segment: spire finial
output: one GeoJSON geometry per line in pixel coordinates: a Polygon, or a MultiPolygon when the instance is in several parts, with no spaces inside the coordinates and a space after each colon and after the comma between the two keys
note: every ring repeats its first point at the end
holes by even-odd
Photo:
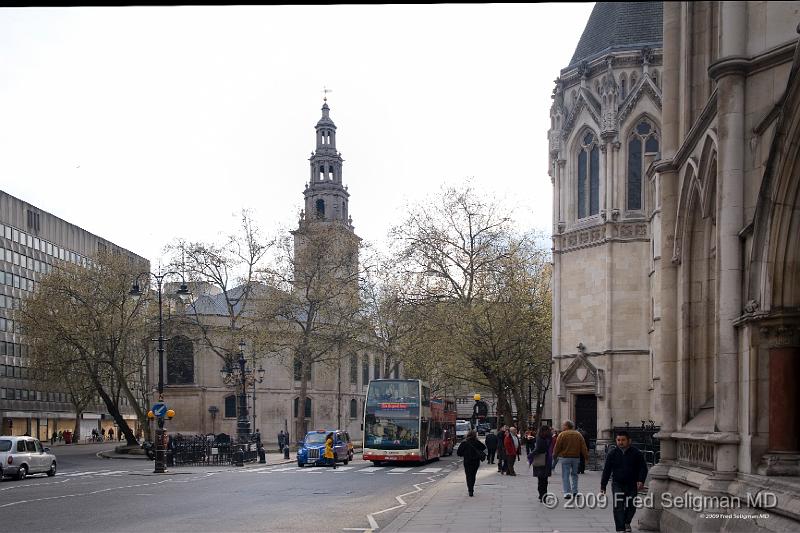
{"type": "Polygon", "coordinates": [[[324,99],[323,97],[324,102],[327,102],[327,93],[333,92],[332,91],[332,90],[327,88],[327,86],[325,86],[323,87],[324,99]]]}

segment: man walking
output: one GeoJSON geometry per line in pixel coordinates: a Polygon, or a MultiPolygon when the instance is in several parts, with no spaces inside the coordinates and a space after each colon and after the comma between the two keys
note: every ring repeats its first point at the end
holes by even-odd
{"type": "Polygon", "coordinates": [[[562,430],[558,435],[553,453],[554,461],[556,462],[561,461],[562,485],[565,499],[569,500],[578,493],[578,477],[577,473],[581,456],[588,461],[588,449],[585,441],[579,432],[575,431],[573,421],[567,420],[562,423],[562,430]]]}
{"type": "MultiPolygon", "coordinates": [[[[577,426],[576,429],[581,435],[586,443],[588,449],[588,434],[581,426],[577,426]]],[[[585,472],[586,460],[581,456],[578,470],[578,474],[584,474],[585,472]]]]}
{"type": "Polygon", "coordinates": [[[285,443],[284,430],[280,430],[279,434],[278,435],[278,442],[280,453],[281,451],[282,454],[285,443]]]}
{"type": "Polygon", "coordinates": [[[498,472],[505,475],[506,469],[505,444],[506,427],[507,426],[503,425],[498,429],[497,434],[497,456],[498,472]]]}
{"type": "Polygon", "coordinates": [[[601,480],[601,493],[605,494],[608,481],[612,478],[612,498],[615,527],[617,532],[632,532],[631,524],[635,511],[634,500],[638,491],[642,489],[647,475],[647,466],[643,454],[632,445],[628,431],[619,431],[616,436],[616,447],[607,456],[601,480]]]}
{"type": "Polygon", "coordinates": [[[485,444],[487,451],[487,464],[494,464],[495,460],[495,456],[497,449],[497,436],[493,432],[489,431],[485,438],[485,444]]]}
{"type": "Polygon", "coordinates": [[[519,454],[520,446],[520,441],[515,427],[511,427],[505,437],[505,458],[507,466],[507,475],[512,476],[516,476],[514,465],[519,454]]]}

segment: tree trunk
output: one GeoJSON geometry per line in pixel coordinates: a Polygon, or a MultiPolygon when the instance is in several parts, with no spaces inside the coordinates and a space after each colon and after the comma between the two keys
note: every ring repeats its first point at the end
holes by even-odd
{"type": "Polygon", "coordinates": [[[308,385],[307,372],[308,363],[305,357],[301,357],[300,378],[301,376],[297,408],[297,415],[295,425],[295,442],[298,442],[304,438],[307,431],[305,416],[305,409],[308,385]]]}
{"type": "Polygon", "coordinates": [[[80,425],[82,413],[82,410],[76,410],[76,417],[74,426],[73,431],[72,442],[75,443],[79,441],[81,436],[80,431],[80,425]]]}
{"type": "Polygon", "coordinates": [[[517,420],[519,433],[523,433],[527,429],[528,423],[528,416],[527,399],[525,395],[526,391],[523,393],[519,386],[512,389],[512,394],[514,398],[514,401],[517,406],[517,420]]]}

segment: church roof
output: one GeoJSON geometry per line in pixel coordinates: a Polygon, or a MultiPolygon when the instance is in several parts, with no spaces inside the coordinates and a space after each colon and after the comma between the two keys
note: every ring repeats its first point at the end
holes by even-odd
{"type": "Polygon", "coordinates": [[[602,54],[616,50],[635,49],[651,46],[661,46],[663,39],[663,2],[597,2],[595,5],[571,60],[568,68],[584,60],[590,60],[602,54]]]}

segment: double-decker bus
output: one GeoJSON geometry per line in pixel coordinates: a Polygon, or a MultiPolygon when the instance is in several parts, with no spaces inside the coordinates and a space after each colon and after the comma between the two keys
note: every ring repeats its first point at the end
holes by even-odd
{"type": "Polygon", "coordinates": [[[429,386],[421,380],[407,379],[378,379],[369,382],[364,414],[363,458],[377,464],[384,462],[425,462],[452,453],[454,442],[450,443],[450,436],[454,437],[455,412],[453,403],[447,400],[431,399],[429,386]],[[452,415],[453,421],[451,426],[449,419],[452,415]]]}

